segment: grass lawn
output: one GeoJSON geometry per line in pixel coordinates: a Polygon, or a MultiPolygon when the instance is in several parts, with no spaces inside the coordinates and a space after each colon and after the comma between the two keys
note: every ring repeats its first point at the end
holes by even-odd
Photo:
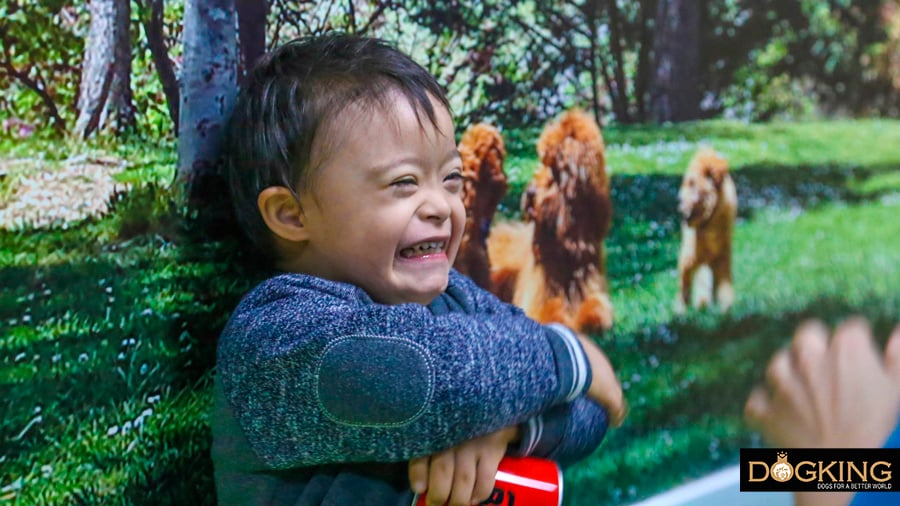
{"type": "MultiPolygon", "coordinates": [[[[900,121],[869,120],[826,123],[753,125],[713,122],[665,127],[605,129],[615,211],[613,230],[607,240],[609,276],[617,323],[609,334],[596,336],[614,362],[631,406],[630,417],[593,456],[566,470],[566,505],[620,504],[637,500],[737,461],[738,448],[762,444],[742,423],[742,405],[753,383],[759,380],[771,353],[786,341],[798,320],[812,315],[833,322],[856,312],[870,317],[882,338],[900,315],[900,149],[900,121]],[[679,226],[675,213],[679,176],[698,143],[708,143],[730,158],[741,208],[735,235],[735,305],[726,316],[709,311],[673,315],[679,226]]],[[[189,245],[179,238],[177,226],[165,218],[166,195],[140,183],[169,181],[174,167],[174,146],[79,146],[40,140],[17,144],[1,141],[0,160],[35,158],[43,151],[45,166],[84,152],[112,154],[136,162],[116,178],[137,186],[118,200],[106,217],[49,229],[0,229],[0,480],[0,501],[16,504],[213,504],[207,420],[215,337],[248,282],[228,275],[228,256],[214,246],[189,245]]],[[[514,217],[518,196],[536,166],[533,151],[535,132],[510,132],[510,157],[506,166],[514,184],[502,212],[514,217]]],[[[11,165],[0,181],[0,209],[29,169],[11,165]]]]}

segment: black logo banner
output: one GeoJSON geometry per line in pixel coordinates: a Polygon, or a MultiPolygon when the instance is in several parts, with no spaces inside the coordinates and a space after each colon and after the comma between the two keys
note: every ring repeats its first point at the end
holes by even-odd
{"type": "Polygon", "coordinates": [[[900,449],[781,449],[761,448],[749,449],[741,448],[740,453],[740,490],[749,492],[756,491],[886,491],[900,491],[900,449]]]}

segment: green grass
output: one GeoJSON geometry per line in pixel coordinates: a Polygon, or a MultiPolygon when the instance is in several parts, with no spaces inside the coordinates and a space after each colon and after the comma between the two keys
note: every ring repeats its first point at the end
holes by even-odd
{"type": "MultiPolygon", "coordinates": [[[[615,330],[598,338],[616,366],[632,408],[629,419],[591,457],[566,470],[566,505],[620,504],[636,500],[737,461],[739,447],[761,444],[741,420],[742,403],[774,350],[785,343],[799,319],[814,316],[833,322],[856,312],[870,317],[882,338],[900,314],[900,169],[900,122],[872,121],[758,125],[717,122],[661,127],[605,128],[612,179],[615,223],[607,240],[609,279],[616,312],[615,330]],[[699,141],[709,143],[729,157],[742,201],[735,236],[735,305],[726,316],[710,311],[673,315],[679,226],[674,213],[681,171],[699,141]]],[[[215,337],[248,282],[228,274],[228,255],[218,249],[185,243],[178,226],[164,216],[166,193],[158,184],[170,180],[174,170],[174,146],[148,147],[137,143],[103,146],[36,140],[12,144],[0,140],[1,159],[43,157],[51,163],[79,153],[116,154],[134,162],[122,177],[132,183],[157,182],[156,186],[141,186],[116,204],[110,216],[76,224],[68,229],[0,231],[0,477],[0,502],[23,504],[212,504],[208,413],[215,337]]],[[[502,211],[514,217],[521,192],[537,165],[531,147],[536,131],[515,133],[507,166],[512,188],[502,211]]],[[[15,184],[15,174],[0,178],[0,206],[3,192],[15,184]]]]}

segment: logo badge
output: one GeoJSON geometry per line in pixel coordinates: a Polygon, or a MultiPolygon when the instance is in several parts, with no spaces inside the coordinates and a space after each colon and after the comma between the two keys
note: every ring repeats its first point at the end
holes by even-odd
{"type": "Polygon", "coordinates": [[[793,467],[787,460],[787,452],[779,452],[777,455],[777,461],[770,467],[770,476],[776,481],[784,483],[791,479],[794,473],[793,467]]]}

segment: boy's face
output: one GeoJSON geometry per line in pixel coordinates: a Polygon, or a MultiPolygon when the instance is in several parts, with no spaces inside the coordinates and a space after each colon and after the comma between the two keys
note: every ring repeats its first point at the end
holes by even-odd
{"type": "Polygon", "coordinates": [[[460,159],[455,145],[453,124],[448,111],[433,99],[438,131],[423,112],[421,126],[412,104],[400,94],[396,94],[387,108],[377,107],[365,110],[352,106],[345,110],[324,134],[331,138],[325,161],[312,177],[311,189],[300,195],[304,227],[309,235],[300,264],[304,272],[328,279],[352,283],[361,287],[376,301],[388,304],[411,302],[428,304],[446,288],[450,269],[458,250],[465,220],[465,211],[461,198],[462,181],[460,159]]]}

